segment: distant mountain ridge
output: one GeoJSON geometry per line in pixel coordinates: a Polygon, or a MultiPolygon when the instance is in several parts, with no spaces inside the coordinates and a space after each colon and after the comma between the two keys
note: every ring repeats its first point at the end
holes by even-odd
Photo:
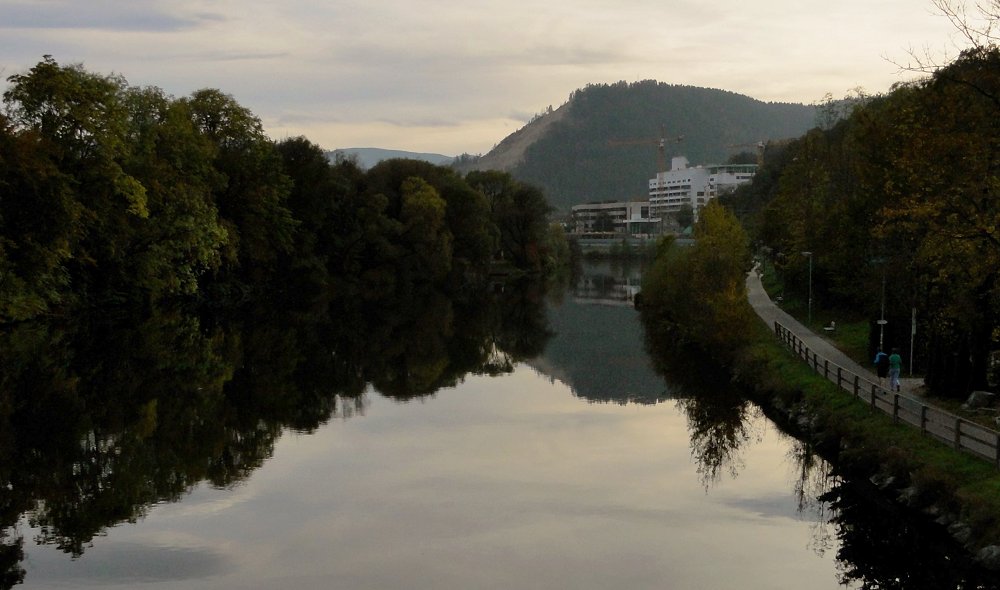
{"type": "Polygon", "coordinates": [[[365,169],[369,169],[383,160],[399,158],[420,160],[430,162],[437,165],[449,165],[455,158],[451,156],[433,153],[424,153],[376,148],[346,148],[327,151],[327,157],[332,161],[340,157],[355,158],[359,166],[365,169]]]}
{"type": "Polygon", "coordinates": [[[753,152],[755,143],[799,137],[816,125],[816,106],[788,103],[768,103],[729,91],[644,81],[643,82],[590,85],[573,93],[567,103],[538,117],[503,140],[487,154],[479,157],[460,155],[453,165],[463,172],[475,169],[491,169],[508,171],[519,180],[540,186],[553,206],[565,213],[574,204],[595,201],[646,198],[649,180],[656,174],[659,160],[657,145],[660,138],[684,138],[665,142],[667,166],[672,156],[683,155],[694,165],[724,163],[740,152],[753,152]]]}

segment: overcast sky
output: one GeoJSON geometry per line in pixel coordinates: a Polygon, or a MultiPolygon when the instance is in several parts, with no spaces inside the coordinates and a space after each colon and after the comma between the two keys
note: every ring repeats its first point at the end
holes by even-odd
{"type": "Polygon", "coordinates": [[[827,93],[840,97],[859,85],[870,93],[884,92],[895,82],[911,78],[891,63],[906,61],[908,49],[955,53],[952,29],[927,0],[555,0],[543,3],[520,0],[196,0],[0,0],[0,70],[3,78],[24,71],[49,53],[61,64],[82,63],[90,72],[122,74],[132,85],[154,85],[179,98],[205,86],[223,90],[260,117],[273,139],[304,135],[325,148],[377,147],[448,154],[484,153],[539,112],[565,103],[571,92],[588,84],[647,79],[730,90],[762,100],[815,103],[827,93]]]}

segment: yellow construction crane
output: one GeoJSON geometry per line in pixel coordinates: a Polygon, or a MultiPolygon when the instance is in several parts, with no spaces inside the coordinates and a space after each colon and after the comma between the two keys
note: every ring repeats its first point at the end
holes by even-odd
{"type": "Polygon", "coordinates": [[[762,140],[755,143],[743,144],[732,144],[725,146],[728,148],[739,148],[752,147],[756,149],[756,158],[758,167],[763,166],[764,160],[764,155],[766,148],[766,141],[762,140]]]}
{"type": "Polygon", "coordinates": [[[680,143],[684,138],[684,136],[666,137],[665,126],[661,126],[661,136],[657,138],[618,139],[608,140],[608,145],[614,147],[641,145],[653,145],[657,147],[658,153],[658,172],[667,172],[666,151],[666,145],[669,143],[680,143]]]}

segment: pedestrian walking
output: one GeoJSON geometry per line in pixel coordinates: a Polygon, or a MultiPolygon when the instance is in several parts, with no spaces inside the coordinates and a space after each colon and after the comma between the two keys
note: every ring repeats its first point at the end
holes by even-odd
{"type": "Polygon", "coordinates": [[[884,352],[881,348],[879,348],[874,358],[874,364],[876,369],[876,373],[879,380],[879,385],[884,387],[884,382],[889,370],[889,355],[884,352]]]}
{"type": "Polygon", "coordinates": [[[902,359],[897,348],[893,348],[888,360],[889,367],[888,374],[889,372],[890,389],[896,392],[900,392],[900,381],[899,381],[902,363],[902,359]]]}

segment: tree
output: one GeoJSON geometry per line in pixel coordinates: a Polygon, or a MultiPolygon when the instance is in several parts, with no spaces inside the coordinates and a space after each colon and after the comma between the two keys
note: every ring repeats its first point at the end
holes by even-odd
{"type": "Polygon", "coordinates": [[[695,228],[695,244],[689,248],[667,247],[658,255],[653,267],[643,281],[643,311],[656,330],[666,330],[677,334],[680,339],[696,344],[716,359],[724,362],[745,343],[752,326],[752,313],[746,299],[745,277],[751,266],[747,236],[736,218],[714,199],[702,211],[695,228]]]}
{"type": "Polygon", "coordinates": [[[286,260],[281,265],[290,280],[296,281],[301,289],[308,284],[313,287],[341,280],[339,275],[342,240],[349,237],[350,220],[344,218],[357,214],[345,207],[347,201],[358,189],[361,172],[353,163],[345,160],[334,166],[320,147],[303,137],[286,139],[276,146],[283,161],[284,170],[293,183],[286,203],[297,224],[294,249],[285,256],[286,260]]]}
{"type": "Polygon", "coordinates": [[[891,185],[883,223],[877,229],[888,238],[913,241],[914,292],[926,294],[924,315],[930,320],[929,336],[935,344],[930,351],[927,384],[940,392],[963,397],[971,389],[986,387],[990,352],[998,344],[995,328],[1000,322],[1000,159],[1000,114],[993,96],[1000,96],[1000,52],[993,50],[988,53],[960,58],[939,76],[921,84],[902,96],[906,100],[894,115],[889,133],[895,135],[891,152],[900,181],[891,185]]]}
{"type": "Polygon", "coordinates": [[[274,272],[280,254],[290,252],[294,244],[294,234],[297,224],[287,206],[287,201],[291,188],[291,181],[283,171],[281,159],[274,144],[265,134],[260,119],[230,96],[214,89],[202,89],[183,102],[192,115],[195,125],[215,146],[214,166],[224,180],[214,189],[214,198],[224,225],[230,236],[230,247],[225,253],[224,261],[231,270],[238,270],[243,277],[254,282],[263,282],[274,272]]]}
{"type": "Polygon", "coordinates": [[[694,222],[694,211],[690,203],[683,203],[678,211],[675,215],[676,220],[680,228],[686,228],[691,226],[694,222]]]}
{"type": "Polygon", "coordinates": [[[486,172],[470,172],[466,177],[467,182],[481,191],[490,206],[491,217],[498,230],[498,255],[511,261],[520,268],[539,270],[542,263],[548,223],[547,216],[552,210],[541,190],[534,186],[516,181],[508,173],[490,171],[486,172]]]}
{"type": "Polygon", "coordinates": [[[367,194],[383,194],[388,200],[387,214],[394,219],[399,219],[402,205],[402,186],[410,178],[420,178],[430,185],[446,203],[445,216],[446,223],[453,240],[453,263],[452,280],[457,283],[465,281],[469,275],[481,273],[488,264],[492,254],[496,231],[490,215],[488,200],[452,169],[422,161],[407,159],[392,159],[381,162],[368,172],[366,190],[367,194]]]}
{"type": "Polygon", "coordinates": [[[8,77],[11,86],[3,95],[14,131],[21,134],[31,134],[61,173],[72,179],[75,201],[79,203],[81,227],[73,258],[67,262],[76,289],[81,292],[95,292],[114,298],[123,281],[119,271],[123,266],[123,256],[129,251],[137,225],[149,215],[146,188],[122,168],[130,149],[127,132],[128,115],[124,100],[125,82],[120,77],[102,76],[84,71],[81,66],[61,66],[47,55],[44,60],[25,73],[8,77]]]}
{"type": "Polygon", "coordinates": [[[219,185],[220,178],[212,166],[215,149],[209,140],[195,128],[187,103],[174,101],[155,88],[131,88],[124,93],[124,102],[129,115],[127,133],[131,150],[123,164],[130,174],[142,183],[147,195],[148,218],[136,223],[136,232],[123,263],[126,279],[153,300],[169,296],[196,294],[199,288],[199,279],[205,272],[217,269],[221,263],[221,255],[229,240],[229,232],[221,225],[212,190],[219,185]]]}
{"type": "Polygon", "coordinates": [[[74,249],[83,234],[82,220],[83,208],[76,198],[72,178],[60,171],[50,150],[51,144],[39,141],[36,133],[15,133],[5,117],[0,114],[0,321],[28,319],[69,301],[71,284],[68,266],[72,259],[74,249]]]}
{"type": "Polygon", "coordinates": [[[975,2],[975,12],[979,14],[970,15],[965,0],[930,0],[938,12],[948,19],[965,44],[958,57],[952,60],[946,56],[944,60],[936,57],[926,51],[922,54],[910,50],[910,62],[905,64],[897,64],[903,70],[924,74],[934,78],[943,78],[966,87],[980,94],[992,103],[995,107],[1000,108],[1000,94],[995,87],[982,86],[976,76],[969,76],[967,71],[957,70],[951,66],[960,61],[980,64],[980,69],[984,69],[994,58],[1000,42],[1000,0],[983,0],[975,2]]]}
{"type": "Polygon", "coordinates": [[[414,277],[433,282],[443,279],[450,269],[452,260],[452,236],[445,223],[447,204],[433,187],[421,178],[411,177],[404,182],[401,188],[402,196],[402,204],[400,219],[403,225],[402,237],[404,245],[411,253],[409,259],[405,259],[407,269],[414,277]]]}

